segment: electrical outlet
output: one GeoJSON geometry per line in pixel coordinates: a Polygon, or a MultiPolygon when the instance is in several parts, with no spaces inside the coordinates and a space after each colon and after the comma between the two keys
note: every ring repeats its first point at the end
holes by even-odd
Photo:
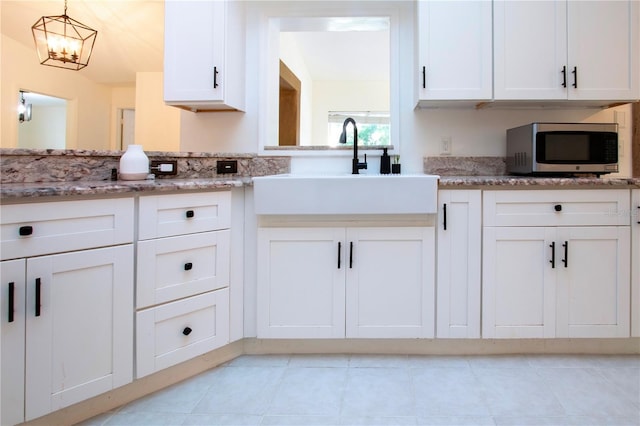
{"type": "Polygon", "coordinates": [[[441,139],[441,147],[440,154],[443,155],[451,155],[452,151],[452,140],[450,136],[443,136],[441,139]]]}
{"type": "Polygon", "coordinates": [[[152,160],[150,166],[151,173],[155,175],[177,175],[177,160],[152,160]]]}
{"type": "Polygon", "coordinates": [[[220,174],[234,174],[238,172],[237,165],[237,160],[221,160],[217,161],[217,173],[220,174]]]}

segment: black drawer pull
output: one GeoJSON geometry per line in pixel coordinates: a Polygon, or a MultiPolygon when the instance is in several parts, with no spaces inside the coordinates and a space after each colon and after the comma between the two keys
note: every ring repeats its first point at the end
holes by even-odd
{"type": "Polygon", "coordinates": [[[186,214],[186,218],[193,218],[195,216],[195,212],[192,210],[187,210],[185,216],[186,214]]]}
{"type": "Polygon", "coordinates": [[[562,245],[564,249],[564,257],[562,260],[563,264],[564,262],[564,267],[567,268],[568,266],[568,241],[565,241],[562,245]]]}
{"type": "Polygon", "coordinates": [[[183,335],[188,336],[193,330],[189,327],[185,327],[182,332],[183,335]]]}
{"type": "Polygon", "coordinates": [[[32,235],[33,231],[33,227],[31,226],[21,226],[19,229],[19,235],[22,236],[27,236],[32,235]]]}
{"type": "Polygon", "coordinates": [[[557,212],[561,212],[562,210],[562,206],[561,204],[557,204],[554,206],[554,210],[557,212]]]}
{"type": "Polygon", "coordinates": [[[549,261],[551,264],[553,269],[554,267],[555,269],[555,242],[553,242],[548,246],[552,249],[551,252],[551,260],[549,261]]]}
{"type": "Polygon", "coordinates": [[[14,306],[15,302],[14,299],[15,287],[15,283],[13,282],[9,282],[8,285],[8,321],[9,323],[14,322],[14,306]]]}
{"type": "Polygon", "coordinates": [[[337,268],[340,269],[341,269],[341,242],[338,242],[338,253],[337,268]]]}
{"type": "Polygon", "coordinates": [[[187,271],[191,270],[193,268],[193,264],[190,262],[184,264],[184,270],[187,271]]]}
{"type": "Polygon", "coordinates": [[[38,317],[41,315],[41,279],[37,278],[35,282],[35,316],[38,317]]]}

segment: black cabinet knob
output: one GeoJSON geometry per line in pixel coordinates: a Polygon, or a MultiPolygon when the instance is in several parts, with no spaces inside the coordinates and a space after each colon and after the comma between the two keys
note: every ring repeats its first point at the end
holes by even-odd
{"type": "Polygon", "coordinates": [[[561,204],[557,204],[554,206],[554,210],[557,212],[561,212],[562,210],[562,206],[561,204]]]}
{"type": "Polygon", "coordinates": [[[188,336],[192,331],[193,330],[189,327],[185,327],[182,332],[183,335],[188,336]]]}
{"type": "Polygon", "coordinates": [[[195,216],[195,212],[192,210],[187,210],[186,213],[186,218],[193,218],[195,216]]]}
{"type": "Polygon", "coordinates": [[[27,236],[32,235],[33,231],[33,227],[31,226],[21,226],[19,229],[19,235],[22,236],[27,236]]]}
{"type": "Polygon", "coordinates": [[[187,271],[191,270],[193,267],[192,263],[190,262],[184,264],[184,270],[187,271]]]}

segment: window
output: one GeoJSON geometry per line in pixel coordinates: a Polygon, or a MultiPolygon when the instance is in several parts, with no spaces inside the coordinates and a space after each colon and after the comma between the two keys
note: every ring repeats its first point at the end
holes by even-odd
{"type": "MultiPolygon", "coordinates": [[[[338,146],[340,136],[342,132],[343,124],[346,119],[350,117],[356,121],[358,132],[358,145],[363,145],[367,146],[376,145],[390,145],[390,116],[389,112],[362,111],[354,112],[344,112],[330,111],[328,115],[328,146],[338,146]]],[[[347,145],[353,145],[353,132],[347,132],[347,145]]]]}

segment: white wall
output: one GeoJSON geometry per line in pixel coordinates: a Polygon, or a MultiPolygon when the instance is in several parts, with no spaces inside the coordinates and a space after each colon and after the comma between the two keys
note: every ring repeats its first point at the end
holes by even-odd
{"type": "Polygon", "coordinates": [[[180,110],[176,108],[165,105],[163,98],[163,74],[159,72],[137,72],[136,77],[136,112],[135,143],[143,146],[144,151],[180,151],[180,110]]]}
{"type": "Polygon", "coordinates": [[[118,130],[120,127],[120,110],[127,109],[135,109],[136,103],[136,89],[135,85],[124,87],[116,87],[111,90],[111,129],[116,129],[110,132],[110,150],[120,150],[120,133],[118,130]]]}
{"type": "Polygon", "coordinates": [[[19,123],[18,128],[18,148],[41,149],[65,149],[66,143],[66,106],[40,106],[34,105],[32,108],[32,120],[19,123]]]}

